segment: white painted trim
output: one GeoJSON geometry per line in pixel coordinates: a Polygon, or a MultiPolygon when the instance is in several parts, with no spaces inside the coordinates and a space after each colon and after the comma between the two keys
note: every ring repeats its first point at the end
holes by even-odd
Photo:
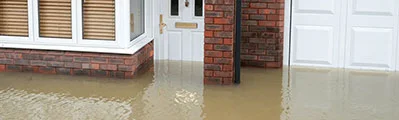
{"type": "Polygon", "coordinates": [[[135,53],[149,43],[155,39],[153,38],[148,38],[144,39],[139,42],[128,48],[130,54],[134,54],[135,53]]]}
{"type": "MultiPolygon", "coordinates": [[[[144,15],[145,19],[145,23],[144,28],[145,26],[144,33],[133,40],[128,40],[130,41],[128,46],[132,46],[141,41],[139,40],[149,37],[153,38],[154,36],[155,28],[154,30],[154,25],[158,23],[154,21],[154,16],[157,16],[158,14],[155,9],[157,9],[157,8],[153,3],[154,0],[146,0],[144,1],[145,6],[144,15]]],[[[127,24],[130,24],[130,19],[129,17],[129,23],[127,24]]],[[[130,27],[125,27],[128,28],[129,28],[129,32],[130,31],[130,27]]],[[[130,36],[130,33],[129,34],[130,36]]]]}
{"type": "Polygon", "coordinates": [[[129,26],[130,26],[130,0],[115,0],[115,7],[116,7],[115,11],[116,15],[116,24],[115,28],[116,32],[116,41],[121,47],[125,48],[127,47],[130,40],[130,27],[126,27],[129,26]]]}
{"type": "MultiPolygon", "coordinates": [[[[397,44],[396,49],[396,55],[397,53],[396,58],[396,63],[395,61],[396,69],[393,71],[399,72],[399,42],[395,43],[397,44]]],[[[399,37],[398,38],[399,40],[399,37]]]]}
{"type": "Polygon", "coordinates": [[[137,43],[140,42],[141,39],[147,38],[147,35],[145,34],[143,34],[139,36],[138,37],[131,41],[130,41],[128,46],[132,46],[137,43]]]}
{"type": "Polygon", "coordinates": [[[283,65],[285,66],[289,66],[290,64],[290,44],[291,38],[290,40],[291,28],[291,0],[285,0],[284,18],[284,35],[283,42],[284,40],[283,53],[283,65]]]}
{"type": "Polygon", "coordinates": [[[28,42],[33,42],[34,37],[34,33],[30,31],[33,31],[34,27],[34,22],[33,18],[34,18],[32,9],[34,8],[33,1],[28,1],[28,28],[29,34],[28,32],[29,37],[10,36],[0,36],[0,44],[10,42],[19,42],[23,43],[28,42]]]}
{"type": "MultiPolygon", "coordinates": [[[[61,44],[56,42],[40,41],[28,41],[23,39],[24,38],[19,38],[22,40],[18,40],[18,38],[18,37],[11,37],[10,40],[3,40],[0,36],[0,43],[11,44],[16,44],[27,45],[25,44],[34,45],[52,45],[56,46],[77,47],[92,47],[113,48],[122,48],[116,44],[111,43],[113,42],[103,41],[96,41],[94,42],[103,43],[102,46],[99,46],[95,44],[81,44],[71,43],[65,42],[61,44]],[[17,40],[15,40],[16,38],[17,40]],[[107,46],[104,46],[105,45],[107,46]]],[[[84,49],[80,50],[83,51],[84,51],[84,49]]]]}
{"type": "Polygon", "coordinates": [[[76,34],[77,36],[76,25],[77,27],[76,20],[76,1],[71,1],[71,15],[72,23],[71,27],[72,31],[72,39],[56,38],[52,38],[40,37],[39,15],[39,2],[37,1],[38,2],[33,1],[33,9],[29,9],[28,11],[32,11],[33,15],[33,31],[29,31],[29,32],[34,34],[33,41],[36,42],[50,43],[57,44],[61,44],[76,43],[76,34]]]}
{"type": "MultiPolygon", "coordinates": [[[[159,24],[160,20],[160,16],[162,13],[164,18],[168,15],[165,15],[163,9],[165,1],[163,0],[155,0],[154,3],[160,3],[158,4],[154,4],[155,10],[158,13],[154,16],[156,16],[154,19],[154,29],[155,27],[154,34],[155,39],[154,42],[154,59],[161,60],[166,59],[165,57],[165,53],[164,48],[165,44],[168,44],[164,42],[166,41],[161,40],[162,36],[160,33],[160,29],[159,24]]],[[[168,6],[170,6],[169,3],[168,6]]]]}
{"type": "Polygon", "coordinates": [[[28,25],[29,29],[28,27],[29,36],[27,41],[33,42],[35,34],[34,36],[34,32],[30,32],[34,30],[34,25],[35,19],[34,21],[33,9],[34,5],[33,3],[35,2],[31,1],[28,1],[28,23],[29,27],[28,25]]]}
{"type": "Polygon", "coordinates": [[[340,33],[338,33],[340,37],[339,40],[338,57],[337,60],[338,64],[338,68],[345,68],[346,54],[347,54],[346,49],[346,45],[347,29],[346,30],[347,22],[347,12],[344,12],[349,8],[345,5],[347,1],[343,0],[341,2],[341,8],[339,12],[341,13],[340,19],[339,32],[340,33]]]}
{"type": "Polygon", "coordinates": [[[25,44],[5,43],[0,43],[0,48],[15,48],[26,49],[26,48],[30,49],[49,50],[68,51],[87,52],[106,53],[125,54],[133,54],[135,53],[143,47],[150,42],[154,40],[154,38],[146,38],[141,40],[138,43],[128,48],[110,48],[98,47],[94,47],[74,46],[68,46],[54,45],[34,44],[25,44]]]}
{"type": "MultiPolygon", "coordinates": [[[[168,5],[166,6],[168,11],[164,11],[163,14],[164,14],[164,18],[169,17],[167,18],[174,19],[181,19],[182,17],[182,12],[183,14],[182,8],[179,8],[178,10],[178,14],[179,15],[175,16],[170,15],[172,14],[170,10],[171,10],[171,4],[172,3],[168,2],[163,5],[167,5],[166,4],[168,5]]],[[[181,0],[177,0],[179,1],[178,3],[179,5],[183,3],[185,3],[181,0]]],[[[160,8],[164,9],[165,6],[164,6],[161,4],[160,8]]]]}
{"type": "Polygon", "coordinates": [[[31,38],[29,37],[25,37],[11,36],[0,36],[0,43],[11,42],[33,42],[31,38]]]}
{"type": "Polygon", "coordinates": [[[196,19],[205,19],[205,0],[201,1],[204,2],[201,4],[203,4],[202,8],[203,6],[202,11],[202,16],[195,16],[195,12],[196,8],[195,9],[196,0],[193,0],[192,3],[194,7],[192,7],[192,11],[189,13],[192,14],[193,17],[191,18],[196,19]]]}
{"type": "MultiPolygon", "coordinates": [[[[122,48],[127,48],[127,43],[125,33],[121,33],[121,31],[125,31],[125,29],[121,29],[124,23],[125,24],[126,24],[126,20],[122,20],[125,18],[122,12],[121,14],[120,11],[126,11],[126,5],[128,6],[127,9],[129,9],[129,4],[122,3],[120,3],[124,1],[115,1],[115,41],[94,39],[83,39],[83,35],[77,33],[83,33],[83,18],[81,17],[75,17],[77,18],[76,23],[78,28],[73,30],[77,32],[76,43],[80,45],[90,46],[97,47],[101,46],[102,47],[122,48]],[[106,45],[108,46],[103,46],[106,45]]],[[[77,1],[76,14],[78,16],[83,16],[83,12],[82,11],[83,9],[81,5],[83,1],[77,1]]]]}

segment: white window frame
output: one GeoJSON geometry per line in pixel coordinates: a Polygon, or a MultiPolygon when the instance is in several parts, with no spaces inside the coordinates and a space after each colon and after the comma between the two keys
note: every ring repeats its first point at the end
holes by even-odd
{"type": "Polygon", "coordinates": [[[2,44],[7,43],[21,43],[32,42],[33,40],[33,32],[30,32],[34,30],[32,23],[33,25],[33,14],[31,8],[32,10],[32,2],[28,0],[28,35],[30,36],[26,37],[12,36],[1,36],[0,34],[0,47],[1,47],[5,46],[2,44]]]}
{"type": "Polygon", "coordinates": [[[205,0],[202,0],[203,3],[201,4],[203,5],[202,8],[203,6],[202,11],[202,16],[196,16],[195,14],[196,10],[195,12],[196,8],[195,7],[196,0],[193,0],[193,4],[194,8],[193,6],[191,14],[193,14],[192,17],[193,15],[193,19],[204,19],[205,17],[205,0]]]}
{"type": "MultiPolygon", "coordinates": [[[[154,0],[144,0],[144,9],[145,7],[144,14],[144,21],[145,26],[144,33],[133,40],[129,40],[129,41],[128,47],[133,49],[136,51],[137,51],[150,42],[154,39],[154,29],[157,22],[155,22],[154,17],[156,14],[154,15],[155,12],[157,7],[154,6],[156,6],[154,0]]],[[[127,25],[130,25],[130,12],[129,13],[129,18],[125,18],[125,21],[129,21],[129,24],[127,25]]],[[[129,39],[130,39],[130,27],[126,27],[124,28],[128,28],[129,39]]],[[[130,1],[130,0],[128,0],[129,3],[126,4],[130,5],[130,1]]],[[[130,11],[130,7],[129,10],[127,11],[130,11]]]]}
{"type": "Polygon", "coordinates": [[[71,17],[72,23],[71,27],[72,31],[72,39],[60,38],[41,37],[40,36],[40,28],[39,21],[40,23],[39,16],[39,0],[32,0],[33,2],[33,9],[29,9],[29,10],[33,10],[33,15],[34,19],[33,20],[34,22],[33,27],[34,25],[34,30],[32,31],[28,31],[34,33],[34,41],[35,43],[44,44],[71,44],[76,43],[76,39],[77,31],[75,30],[76,28],[76,18],[77,20],[76,11],[76,0],[71,0],[71,17]]]}
{"type": "MultiPolygon", "coordinates": [[[[77,40],[78,44],[90,46],[94,46],[108,45],[102,47],[115,48],[124,48],[123,40],[127,39],[126,38],[126,35],[122,32],[126,30],[122,28],[121,25],[125,24],[129,24],[129,21],[123,21],[123,14],[121,14],[121,11],[124,11],[127,4],[123,3],[127,0],[120,1],[122,0],[115,0],[115,40],[113,41],[108,40],[92,39],[83,39],[83,35],[82,34],[78,34],[77,40]]],[[[77,16],[82,16],[77,18],[78,26],[78,33],[83,33],[83,7],[82,6],[83,0],[78,0],[76,5],[78,10],[77,11],[77,16]]]]}
{"type": "Polygon", "coordinates": [[[155,0],[144,0],[145,8],[145,30],[144,34],[143,34],[131,41],[130,36],[130,27],[125,26],[130,24],[130,0],[115,0],[115,31],[116,37],[115,41],[103,40],[88,40],[84,39],[82,34],[83,28],[82,17],[78,17],[83,15],[82,8],[82,0],[71,0],[72,12],[72,39],[55,38],[39,37],[39,19],[38,0],[28,0],[29,33],[29,37],[0,36],[0,48],[15,48],[32,49],[55,50],[69,51],[90,52],[110,53],[123,54],[133,54],[139,50],[144,46],[150,42],[154,40],[154,29],[156,22],[154,21],[154,17],[156,14],[156,7],[154,7],[155,0]]]}

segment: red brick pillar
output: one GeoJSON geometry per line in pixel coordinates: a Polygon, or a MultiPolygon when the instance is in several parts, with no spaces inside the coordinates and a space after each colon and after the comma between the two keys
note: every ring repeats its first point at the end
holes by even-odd
{"type": "Polygon", "coordinates": [[[284,0],[243,0],[242,11],[242,23],[241,56],[242,66],[251,66],[267,68],[278,68],[282,67],[283,50],[283,46],[284,9],[284,0]]]}
{"type": "Polygon", "coordinates": [[[234,70],[233,51],[235,27],[235,0],[205,0],[205,44],[204,51],[205,49],[204,70],[205,68],[204,75],[205,75],[204,80],[205,84],[219,84],[228,85],[233,83],[234,70]]]}

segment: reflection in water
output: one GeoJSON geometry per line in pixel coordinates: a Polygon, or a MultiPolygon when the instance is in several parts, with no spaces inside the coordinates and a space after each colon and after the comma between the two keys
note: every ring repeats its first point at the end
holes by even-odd
{"type": "Polygon", "coordinates": [[[29,119],[33,120],[52,119],[70,119],[75,120],[98,119],[105,119],[109,120],[120,119],[153,120],[220,120],[224,119],[235,120],[325,120],[393,120],[399,117],[399,76],[393,73],[383,72],[364,72],[336,69],[317,69],[295,68],[282,70],[276,69],[242,68],[242,84],[235,86],[203,86],[203,68],[200,62],[156,61],[154,69],[132,80],[52,75],[45,75],[25,73],[0,73],[0,119],[29,119]]]}
{"type": "Polygon", "coordinates": [[[161,120],[167,119],[176,120],[198,120],[205,119],[202,117],[203,95],[203,68],[201,63],[197,62],[157,61],[155,65],[155,72],[148,72],[140,76],[133,80],[129,80],[67,76],[43,75],[24,73],[0,73],[0,118],[7,119],[23,119],[28,118],[33,120],[50,119],[74,119],[78,120],[95,119],[103,119],[112,120],[116,119],[161,120]]]}
{"type": "Polygon", "coordinates": [[[18,119],[20,120],[28,118],[37,120],[42,119],[60,119],[58,118],[68,119],[127,119],[132,112],[132,110],[128,103],[126,102],[111,101],[107,99],[97,98],[89,98],[67,97],[67,95],[59,94],[58,93],[48,94],[38,93],[40,94],[33,93],[29,93],[22,90],[8,89],[0,91],[0,106],[0,112],[4,119],[18,119]]]}
{"type": "Polygon", "coordinates": [[[285,86],[284,90],[286,95],[285,96],[283,106],[285,109],[282,115],[282,119],[289,120],[353,120],[396,120],[399,116],[399,94],[398,90],[399,76],[394,73],[384,72],[372,72],[337,69],[317,69],[291,68],[290,73],[289,86],[285,86]]]}
{"type": "Polygon", "coordinates": [[[201,106],[203,102],[203,80],[202,76],[203,70],[202,64],[195,62],[176,62],[160,61],[155,64],[155,68],[156,72],[154,81],[145,91],[143,96],[142,101],[144,101],[144,105],[143,109],[144,113],[137,113],[135,118],[142,120],[161,120],[165,119],[176,120],[198,120],[203,119],[201,116],[202,110],[201,106]]]}

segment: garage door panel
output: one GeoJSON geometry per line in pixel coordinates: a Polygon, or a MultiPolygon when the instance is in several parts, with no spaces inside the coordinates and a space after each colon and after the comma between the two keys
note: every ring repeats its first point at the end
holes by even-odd
{"type": "Polygon", "coordinates": [[[298,13],[309,13],[326,14],[334,14],[336,3],[335,5],[335,0],[297,0],[295,4],[295,12],[298,13]],[[313,4],[308,4],[311,3],[313,4]],[[315,5],[316,4],[318,5],[315,5]]]}
{"type": "Polygon", "coordinates": [[[298,15],[294,16],[294,17],[296,21],[293,21],[294,25],[318,25],[323,26],[327,25],[332,26],[336,26],[338,22],[334,22],[338,20],[337,16],[325,14],[318,15],[320,14],[309,14],[305,15],[298,15]]]}
{"type": "Polygon", "coordinates": [[[294,38],[297,41],[293,41],[293,62],[299,64],[315,64],[331,66],[333,64],[334,48],[334,27],[330,26],[315,26],[301,25],[297,25],[294,29],[294,34],[295,32],[294,38]]]}
{"type": "Polygon", "coordinates": [[[393,28],[382,28],[362,27],[353,27],[351,31],[351,41],[349,42],[350,46],[349,53],[350,51],[349,62],[349,66],[356,67],[372,67],[386,69],[392,68],[394,64],[393,57],[394,59],[393,53],[395,45],[394,44],[394,37],[393,28]]]}
{"type": "Polygon", "coordinates": [[[347,3],[349,4],[347,20],[346,49],[346,55],[345,57],[346,61],[345,68],[366,69],[391,70],[395,70],[397,38],[398,32],[397,28],[398,24],[398,8],[397,1],[393,0],[352,0],[347,3]]]}
{"type": "Polygon", "coordinates": [[[380,15],[387,16],[385,15],[392,16],[394,15],[395,7],[395,0],[354,0],[352,4],[353,4],[353,14],[356,15],[380,15]]]}
{"type": "Polygon", "coordinates": [[[311,0],[292,0],[293,4],[292,8],[291,43],[290,61],[292,65],[320,66],[333,67],[340,67],[358,69],[389,70],[399,70],[399,19],[399,0],[311,0]]]}
{"type": "Polygon", "coordinates": [[[350,28],[355,27],[380,27],[385,28],[390,27],[394,27],[395,22],[393,18],[395,17],[379,17],[379,18],[371,16],[372,17],[352,17],[352,20],[348,20],[348,25],[350,28]]]}
{"type": "Polygon", "coordinates": [[[395,7],[394,2],[394,0],[377,0],[379,1],[373,0],[352,0],[347,4],[350,4],[348,10],[348,15],[347,19],[348,25],[346,26],[350,27],[348,28],[361,26],[366,27],[392,27],[398,22],[397,19],[398,16],[397,11],[397,4],[395,7]]]}
{"type": "Polygon", "coordinates": [[[338,65],[338,53],[340,28],[340,17],[341,12],[340,8],[341,0],[322,0],[324,1],[316,0],[293,0],[292,32],[292,39],[293,39],[291,47],[293,47],[291,54],[291,65],[301,65],[324,66],[329,67],[338,65]]]}

